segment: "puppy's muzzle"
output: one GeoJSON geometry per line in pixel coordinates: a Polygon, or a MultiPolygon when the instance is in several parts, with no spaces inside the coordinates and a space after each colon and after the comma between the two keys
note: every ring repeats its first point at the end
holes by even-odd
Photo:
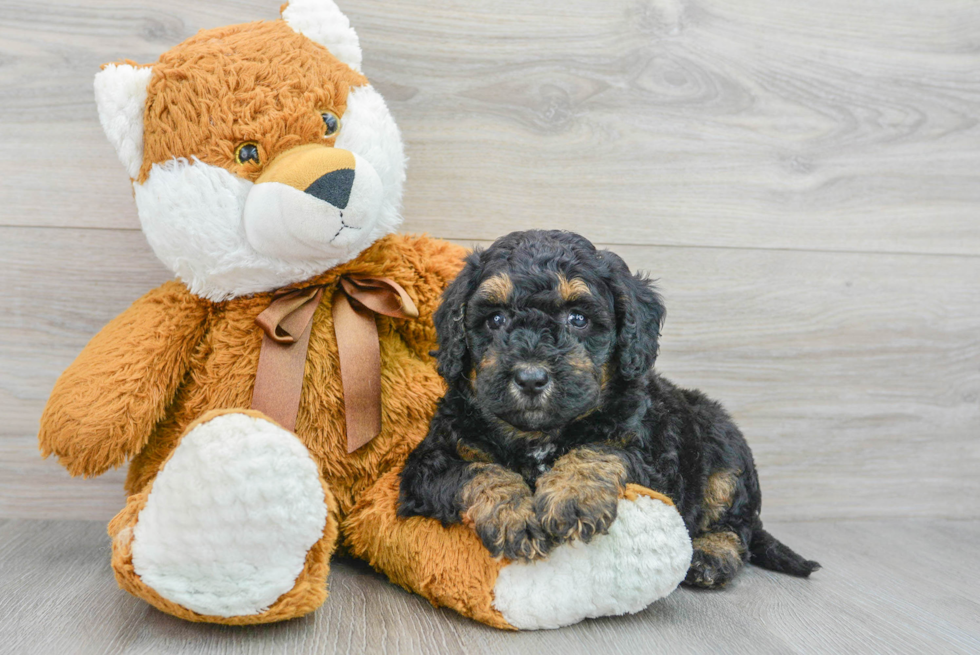
{"type": "Polygon", "coordinates": [[[544,393],[551,384],[550,376],[547,370],[540,366],[526,366],[517,369],[513,375],[513,381],[520,393],[530,398],[534,398],[544,393]]]}

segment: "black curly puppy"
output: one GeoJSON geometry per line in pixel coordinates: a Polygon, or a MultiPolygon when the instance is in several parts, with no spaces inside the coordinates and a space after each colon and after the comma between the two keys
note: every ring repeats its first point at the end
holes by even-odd
{"type": "Polygon", "coordinates": [[[585,237],[562,231],[514,232],[468,258],[466,266],[446,291],[435,319],[439,340],[438,369],[449,385],[425,439],[408,458],[401,481],[399,514],[435,517],[445,522],[470,522],[492,554],[519,560],[541,558],[559,543],[605,533],[616,516],[617,503],[625,483],[633,482],[668,495],[675,503],[693,540],[694,556],[686,583],[713,588],[729,582],[747,560],[769,569],[806,577],[820,565],[807,561],[764,531],[760,518],[761,495],[751,451],[724,408],[697,391],[678,388],[653,371],[665,308],[648,280],[632,274],[617,254],[597,250],[585,237]]]}

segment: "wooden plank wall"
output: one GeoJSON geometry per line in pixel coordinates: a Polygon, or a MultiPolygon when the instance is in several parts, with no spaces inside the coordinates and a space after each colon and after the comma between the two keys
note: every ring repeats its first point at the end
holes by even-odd
{"type": "MultiPolygon", "coordinates": [[[[764,516],[787,520],[911,516],[978,517],[980,432],[980,4],[963,0],[830,0],[817,4],[804,0],[493,0],[340,1],[361,36],[365,72],[385,95],[403,131],[411,161],[405,203],[406,231],[424,231],[466,244],[483,243],[516,228],[574,228],[659,279],[669,310],[659,367],[681,384],[701,387],[727,404],[743,427],[757,456],[766,500],[764,516]]],[[[278,1],[0,0],[0,414],[0,517],[108,518],[122,505],[121,471],[88,481],[72,480],[54,463],[39,460],[36,449],[37,420],[55,378],[99,328],[145,291],[169,277],[142,239],[125,174],[98,126],[90,82],[100,63],[126,58],[147,62],[199,29],[276,16],[278,1]]]]}

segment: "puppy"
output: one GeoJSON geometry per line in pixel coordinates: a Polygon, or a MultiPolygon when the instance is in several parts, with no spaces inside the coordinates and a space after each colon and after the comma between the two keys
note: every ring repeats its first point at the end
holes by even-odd
{"type": "Polygon", "coordinates": [[[820,565],[806,560],[765,532],[760,519],[761,495],[751,452],[738,428],[722,407],[698,391],[678,388],[653,370],[665,308],[649,281],[632,273],[616,254],[598,250],[583,236],[561,231],[514,232],[468,258],[465,268],[447,289],[435,317],[439,346],[437,364],[448,385],[426,437],[406,461],[400,488],[400,513],[471,524],[492,555],[527,561],[543,557],[557,545],[576,538],[586,542],[610,529],[624,485],[633,482],[665,494],[674,501],[694,542],[694,557],[685,582],[699,587],[723,587],[747,562],[805,578],[820,565]]]}

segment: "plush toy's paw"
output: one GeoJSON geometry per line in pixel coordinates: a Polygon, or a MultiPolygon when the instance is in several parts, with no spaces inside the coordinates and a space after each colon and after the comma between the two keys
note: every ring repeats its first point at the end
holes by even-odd
{"type": "Polygon", "coordinates": [[[555,628],[575,623],[585,618],[638,612],[654,601],[667,595],[685,578],[692,558],[692,544],[681,516],[666,497],[635,485],[628,485],[624,497],[618,500],[617,516],[606,533],[595,536],[590,543],[571,541],[555,548],[547,559],[529,563],[515,562],[501,568],[494,589],[494,606],[511,625],[521,629],[555,628]]]}
{"type": "Polygon", "coordinates": [[[578,540],[588,543],[594,536],[607,533],[616,518],[622,489],[614,479],[601,476],[567,476],[559,466],[538,478],[534,500],[534,509],[543,530],[557,543],[578,540]]]}
{"type": "Polygon", "coordinates": [[[333,502],[307,449],[296,436],[253,412],[236,412],[207,417],[190,428],[140,501],[143,507],[129,507],[113,522],[114,546],[131,555],[131,566],[123,556],[115,570],[122,585],[166,611],[195,620],[215,620],[207,617],[252,617],[241,622],[275,620],[310,611],[324,601],[327,560],[337,539],[336,521],[329,509],[333,502]],[[291,595],[286,610],[269,612],[270,606],[280,605],[289,591],[291,595]],[[131,525],[122,527],[128,509],[131,525]],[[309,570],[316,559],[315,573],[309,570]],[[188,609],[198,616],[186,616],[188,609]]]}

